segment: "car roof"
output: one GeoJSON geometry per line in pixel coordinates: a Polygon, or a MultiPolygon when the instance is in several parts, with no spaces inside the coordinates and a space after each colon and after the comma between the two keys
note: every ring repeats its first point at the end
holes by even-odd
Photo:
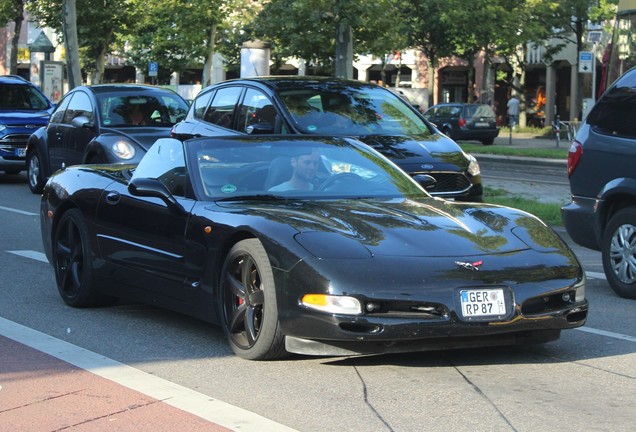
{"type": "Polygon", "coordinates": [[[172,90],[161,87],[139,84],[96,84],[94,85],[77,87],[86,89],[96,94],[121,92],[126,93],[134,92],[138,93],[151,92],[161,92],[176,93],[172,90]]]}
{"type": "Polygon", "coordinates": [[[6,84],[29,85],[33,85],[32,83],[25,78],[21,76],[17,75],[0,75],[0,83],[6,84]]]}
{"type": "Polygon", "coordinates": [[[267,76],[243,78],[228,80],[218,84],[241,83],[259,83],[273,89],[284,89],[297,87],[300,85],[309,87],[314,86],[322,87],[327,86],[345,86],[355,88],[359,88],[380,87],[375,84],[356,80],[345,79],[333,77],[317,76],[306,76],[282,75],[280,76],[267,76]]]}

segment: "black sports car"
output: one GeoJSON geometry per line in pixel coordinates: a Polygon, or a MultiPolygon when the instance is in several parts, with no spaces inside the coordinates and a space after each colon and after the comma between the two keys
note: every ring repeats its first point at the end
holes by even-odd
{"type": "Polygon", "coordinates": [[[479,164],[473,156],[464,152],[455,142],[437,130],[434,125],[428,122],[417,109],[395,93],[375,84],[352,80],[346,80],[330,77],[272,76],[229,80],[206,88],[197,95],[185,119],[174,126],[171,136],[183,140],[202,136],[274,134],[299,134],[329,136],[353,136],[383,154],[412,176],[423,174],[431,176],[436,180],[426,187],[431,195],[465,201],[483,201],[483,190],[479,164]]]}
{"type": "Polygon", "coordinates": [[[80,307],[111,304],[120,298],[145,302],[221,324],[235,353],[248,359],[273,359],[288,352],[318,355],[347,355],[542,342],[558,339],[561,330],[582,326],[586,320],[585,277],[576,257],[558,236],[536,217],[516,209],[491,205],[459,203],[432,197],[421,187],[431,180],[425,176],[412,178],[374,150],[351,138],[295,136],[276,136],[201,138],[184,142],[168,138],[156,141],[138,165],[89,165],[68,167],[53,175],[42,192],[41,225],[45,252],[54,269],[60,295],[69,306],[80,307]]]}

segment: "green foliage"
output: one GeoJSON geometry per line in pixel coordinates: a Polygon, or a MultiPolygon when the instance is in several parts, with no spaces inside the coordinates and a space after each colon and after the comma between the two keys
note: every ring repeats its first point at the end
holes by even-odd
{"type": "Polygon", "coordinates": [[[516,195],[511,195],[500,189],[494,189],[485,188],[484,202],[511,207],[520,209],[538,217],[550,226],[562,226],[563,224],[560,210],[561,204],[555,203],[544,203],[533,199],[529,199],[516,195]]]}

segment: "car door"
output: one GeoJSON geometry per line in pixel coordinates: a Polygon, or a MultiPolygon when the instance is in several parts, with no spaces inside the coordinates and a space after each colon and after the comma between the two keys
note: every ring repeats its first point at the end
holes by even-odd
{"type": "Polygon", "coordinates": [[[156,142],[134,171],[133,178],[152,178],[160,180],[176,198],[184,210],[177,212],[159,198],[141,197],[131,195],[125,183],[115,182],[104,191],[98,204],[96,219],[99,223],[100,230],[97,234],[97,240],[102,258],[113,264],[115,269],[112,275],[115,283],[130,289],[142,287],[147,291],[174,300],[184,300],[187,295],[187,288],[195,288],[198,278],[193,275],[187,262],[185,235],[190,211],[196,202],[186,197],[187,184],[185,163],[181,141],[167,139],[156,142]]]}
{"type": "Polygon", "coordinates": [[[195,137],[198,136],[219,136],[237,133],[236,128],[236,115],[241,95],[244,89],[242,86],[234,86],[222,87],[215,92],[203,115],[191,131],[190,134],[195,137]]]}
{"type": "Polygon", "coordinates": [[[83,163],[85,149],[90,141],[98,134],[95,122],[95,107],[87,93],[82,90],[78,90],[73,95],[64,113],[62,121],[57,125],[56,138],[49,146],[49,150],[52,172],[53,172],[65,166],[75,165],[83,163]],[[93,124],[89,127],[76,125],[72,120],[83,117],[93,124]]]}

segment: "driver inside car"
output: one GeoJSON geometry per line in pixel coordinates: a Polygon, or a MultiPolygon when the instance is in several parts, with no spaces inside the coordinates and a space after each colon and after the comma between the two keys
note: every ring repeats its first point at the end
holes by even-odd
{"type": "Polygon", "coordinates": [[[294,156],[290,160],[292,168],[292,174],[289,180],[270,188],[269,191],[278,192],[297,190],[314,190],[315,186],[313,182],[316,176],[321,159],[319,154],[315,149],[310,151],[310,153],[294,156]]]}

